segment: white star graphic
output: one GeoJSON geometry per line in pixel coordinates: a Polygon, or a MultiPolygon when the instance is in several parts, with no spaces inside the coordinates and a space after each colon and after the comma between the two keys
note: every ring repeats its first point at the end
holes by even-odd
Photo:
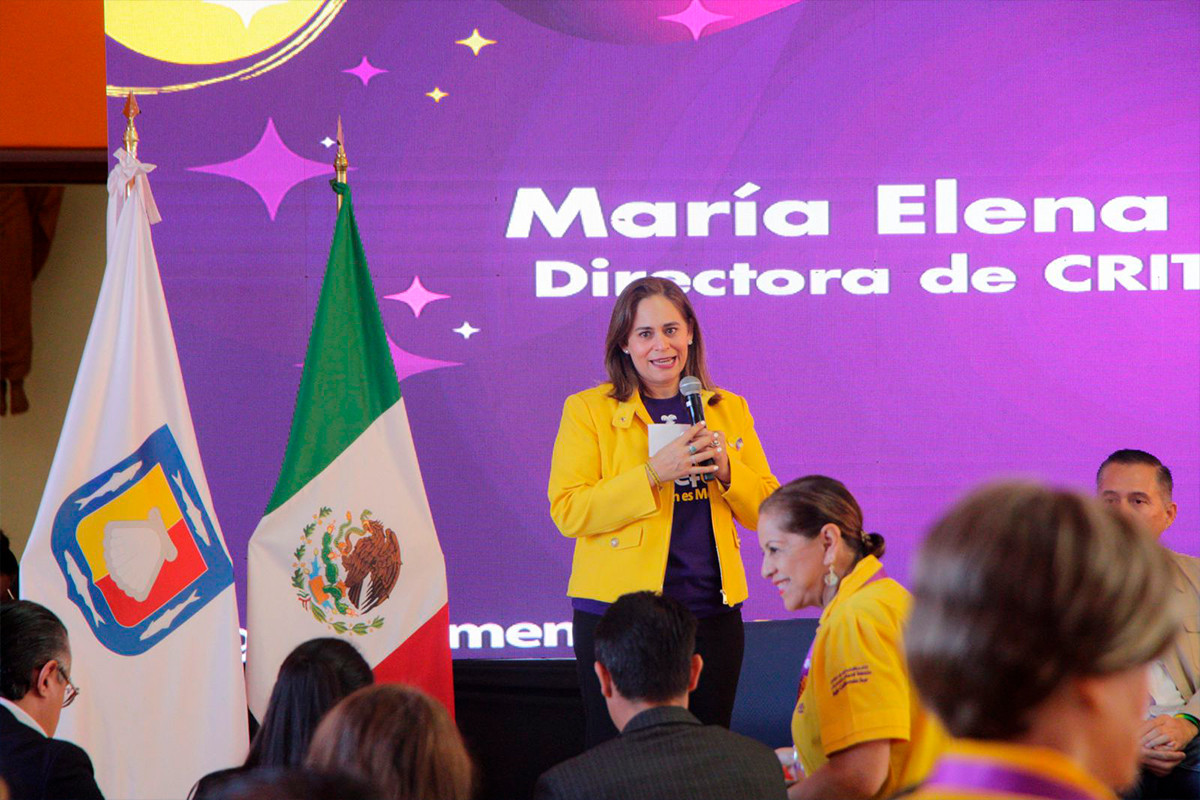
{"type": "Polygon", "coordinates": [[[272,6],[285,4],[288,0],[204,0],[204,2],[214,5],[222,6],[231,10],[238,14],[245,28],[249,28],[252,19],[259,11],[272,6]]]}
{"type": "Polygon", "coordinates": [[[327,136],[318,143],[322,144],[326,148],[330,147],[336,143],[336,141],[327,136]]]}
{"type": "Polygon", "coordinates": [[[459,328],[453,329],[453,332],[462,335],[465,340],[470,338],[474,334],[480,332],[481,329],[473,327],[469,322],[465,321],[459,328]]]}

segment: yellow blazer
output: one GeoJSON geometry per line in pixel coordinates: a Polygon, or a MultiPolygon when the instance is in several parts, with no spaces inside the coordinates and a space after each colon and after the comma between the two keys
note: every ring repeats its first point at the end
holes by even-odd
{"type": "MultiPolygon", "coordinates": [[[[648,458],[648,426],[652,421],[637,393],[622,403],[608,396],[612,384],[605,383],[567,398],[553,452],[548,491],[552,518],[564,536],[576,539],[568,596],[611,602],[627,592],[662,589],[667,564],[674,500],[673,486],[651,487],[644,465],[648,458]]],[[[780,485],[771,473],[744,398],[721,389],[722,401],[710,406],[713,391],[702,392],[708,426],[724,433],[730,464],[730,485],[725,490],[717,480],[706,483],[725,604],[731,606],[748,598],[747,584],[734,519],[748,529],[756,529],[759,504],[780,485]]]]}

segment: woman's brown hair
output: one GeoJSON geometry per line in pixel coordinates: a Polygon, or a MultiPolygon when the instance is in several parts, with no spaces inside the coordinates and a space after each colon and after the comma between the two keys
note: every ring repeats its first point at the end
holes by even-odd
{"type": "Polygon", "coordinates": [[[986,486],[956,505],[935,526],[922,547],[914,571],[914,605],[904,638],[914,687],[954,736],[1008,741],[1027,731],[1038,708],[1069,678],[1117,673],[1147,663],[1163,651],[1174,638],[1179,623],[1171,605],[1171,566],[1163,549],[1131,521],[1089,498],[1032,484],[1011,483],[986,486]]]}
{"type": "MultiPolygon", "coordinates": [[[[632,331],[638,305],[644,299],[651,296],[662,296],[672,303],[683,317],[692,338],[682,375],[699,378],[704,389],[715,391],[716,387],[709,375],[705,357],[704,341],[696,315],[686,295],[676,283],[665,278],[647,277],[632,282],[620,294],[613,309],[605,342],[605,367],[612,386],[609,396],[620,401],[627,401],[641,386],[640,379],[631,359],[624,351],[632,331]]],[[[719,393],[709,400],[709,404],[716,404],[721,398],[719,393]]]]}
{"type": "Polygon", "coordinates": [[[782,486],[765,499],[760,507],[759,517],[770,514],[779,521],[781,529],[810,539],[815,538],[825,524],[837,525],[844,541],[852,547],[857,555],[856,561],[868,555],[882,557],[886,549],[886,542],[881,534],[863,531],[863,515],[859,504],[843,483],[835,479],[819,475],[811,475],[796,479],[782,486]]]}
{"type": "Polygon", "coordinates": [[[305,765],[313,769],[342,771],[371,784],[388,800],[470,800],[474,783],[473,766],[457,728],[441,704],[416,688],[395,684],[386,684],[362,688],[346,697],[331,710],[318,726],[309,749],[305,765]]]}

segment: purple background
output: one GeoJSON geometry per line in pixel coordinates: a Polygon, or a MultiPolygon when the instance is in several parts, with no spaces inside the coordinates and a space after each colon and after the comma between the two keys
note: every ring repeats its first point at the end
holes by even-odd
{"type": "MultiPolygon", "coordinates": [[[[188,168],[231,161],[253,149],[271,118],[284,144],[304,158],[331,164],[333,153],[318,143],[344,117],[356,211],[389,336],[413,354],[463,364],[406,377],[402,387],[448,569],[452,623],[569,620],[565,590],[572,547],[548,519],[548,461],[564,397],[603,379],[601,349],[612,298],[534,298],[535,260],[608,258],[616,269],[723,269],[744,260],[756,269],[889,267],[891,294],[852,297],[833,285],[828,295],[692,297],[707,336],[714,379],[748,398],[773,470],[783,480],[818,471],[843,479],[865,507],[867,527],[887,535],[889,571],[903,580],[922,534],[948,502],[984,478],[1018,473],[1088,487],[1099,460],[1116,447],[1143,447],[1175,469],[1180,520],[1164,539],[1174,549],[1200,554],[1200,292],[1183,290],[1174,266],[1169,291],[1061,293],[1042,280],[1043,265],[1062,254],[1196,253],[1200,246],[1200,6],[1193,2],[706,2],[709,9],[735,17],[709,27],[696,42],[685,27],[656,17],[681,12],[685,0],[612,3],[378,2],[351,0],[317,41],[285,65],[252,80],[141,98],[141,158],[158,166],[151,179],[163,219],[153,233],[209,483],[244,598],[245,548],[277,478],[334,219],[334,197],[323,177],[303,181],[287,192],[274,219],[247,184],[188,168]],[[777,199],[828,199],[832,218],[829,237],[735,237],[720,223],[708,238],[584,239],[577,223],[565,237],[504,238],[516,187],[542,186],[556,203],[572,186],[597,186],[606,214],[624,201],[727,200],[746,180],[760,184],[760,210],[777,199]],[[1097,205],[1120,194],[1169,196],[1168,232],[1040,233],[984,234],[934,234],[912,236],[876,234],[875,185],[932,181],[958,177],[961,206],[981,197],[1085,196],[1097,205]],[[947,265],[952,252],[968,253],[972,266],[1007,265],[1020,277],[1010,294],[933,296],[918,287],[923,269],[947,265]],[[409,306],[383,297],[407,289],[415,274],[429,290],[450,295],[414,315],[409,306]],[[499,42],[476,55],[455,42],[475,29],[499,42]],[[363,82],[344,72],[364,57],[388,72],[363,82]],[[468,340],[451,331],[465,320],[482,330],[468,340]],[[424,95],[436,85],[450,94],[439,104],[424,95]]],[[[159,85],[214,73],[149,60],[108,40],[109,84],[159,85]]],[[[749,619],[784,616],[779,600],[761,578],[756,537],[746,536],[742,550],[750,576],[749,619]]],[[[567,650],[509,648],[456,655],[562,655],[567,650]]],[[[109,101],[111,149],[120,145],[120,99],[109,101]]]]}

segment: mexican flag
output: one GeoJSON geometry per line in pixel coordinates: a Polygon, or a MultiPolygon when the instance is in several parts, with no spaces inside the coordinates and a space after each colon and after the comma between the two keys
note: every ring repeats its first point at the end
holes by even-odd
{"type": "Polygon", "coordinates": [[[302,373],[289,439],[276,489],[248,545],[247,690],[251,710],[262,719],[281,662],[301,642],[329,635],[350,640],[371,664],[378,682],[403,682],[420,687],[453,709],[445,565],[426,497],[405,408],[346,183],[332,183],[342,202],[302,373]]]}

